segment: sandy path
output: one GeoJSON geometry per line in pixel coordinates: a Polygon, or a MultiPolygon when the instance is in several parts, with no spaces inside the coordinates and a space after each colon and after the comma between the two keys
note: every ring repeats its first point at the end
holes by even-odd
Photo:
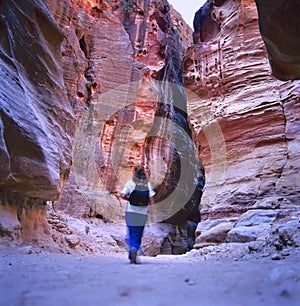
{"type": "Polygon", "coordinates": [[[300,271],[299,258],[290,257],[280,261],[273,261],[269,258],[257,260],[243,261],[215,261],[207,262],[191,260],[188,256],[172,256],[142,257],[142,265],[129,265],[125,255],[96,257],[91,257],[45,254],[16,255],[1,254],[0,288],[1,292],[0,306],[21,305],[25,306],[62,305],[169,305],[252,305],[277,305],[300,306],[300,271]]]}

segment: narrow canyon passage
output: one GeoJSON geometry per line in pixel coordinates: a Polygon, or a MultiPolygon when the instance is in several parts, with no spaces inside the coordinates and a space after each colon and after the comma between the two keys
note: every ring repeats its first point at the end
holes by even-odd
{"type": "Polygon", "coordinates": [[[7,305],[107,305],[231,305],[282,305],[294,306],[299,305],[300,295],[300,267],[298,263],[299,256],[292,256],[282,261],[273,261],[269,258],[257,260],[239,261],[230,260],[214,261],[196,261],[191,257],[186,255],[176,256],[169,255],[153,257],[142,257],[142,264],[136,265],[129,265],[124,255],[100,256],[81,256],[61,255],[45,253],[37,254],[13,254],[2,250],[1,259],[0,286],[1,290],[0,305],[7,305]]]}
{"type": "Polygon", "coordinates": [[[270,306],[300,306],[300,44],[300,2],[295,0],[208,0],[197,8],[192,29],[167,0],[0,0],[0,306],[121,305],[270,306]],[[153,205],[143,211],[148,217],[141,248],[129,245],[125,218],[130,202],[120,196],[137,165],[143,165],[155,192],[153,205]],[[128,256],[137,253],[141,264],[129,264],[128,256]]]}

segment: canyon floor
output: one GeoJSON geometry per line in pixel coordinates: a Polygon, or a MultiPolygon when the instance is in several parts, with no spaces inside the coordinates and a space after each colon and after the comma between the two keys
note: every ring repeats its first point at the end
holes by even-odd
{"type": "Polygon", "coordinates": [[[140,256],[140,264],[135,265],[129,264],[126,253],[119,253],[107,255],[81,255],[52,253],[45,251],[36,251],[24,253],[24,248],[7,248],[1,247],[0,296],[0,305],[6,306],[61,305],[196,305],[257,305],[281,305],[294,306],[299,305],[300,297],[300,275],[299,254],[295,253],[281,260],[273,260],[269,257],[256,259],[238,260],[231,258],[216,260],[200,260],[196,256],[192,256],[193,252],[182,255],[159,255],[155,257],[140,256]]]}

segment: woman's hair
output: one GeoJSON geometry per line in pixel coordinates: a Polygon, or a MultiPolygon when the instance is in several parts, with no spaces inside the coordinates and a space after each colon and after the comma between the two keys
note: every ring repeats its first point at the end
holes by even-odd
{"type": "Polygon", "coordinates": [[[144,166],[140,165],[139,165],[135,167],[133,175],[133,179],[134,181],[137,180],[146,180],[147,178],[146,172],[145,171],[144,166]]]}

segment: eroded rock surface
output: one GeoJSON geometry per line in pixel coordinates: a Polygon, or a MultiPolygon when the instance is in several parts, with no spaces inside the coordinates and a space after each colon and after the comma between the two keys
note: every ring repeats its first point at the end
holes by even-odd
{"type": "Polygon", "coordinates": [[[119,210],[123,211],[126,207],[114,195],[132,175],[132,167],[139,163],[145,163],[149,167],[151,174],[151,181],[157,192],[155,202],[164,202],[177,187],[178,193],[160,208],[153,209],[152,222],[167,220],[173,223],[184,223],[190,213],[198,207],[200,190],[197,179],[184,180],[182,185],[178,184],[179,177],[184,175],[182,169],[197,168],[197,160],[192,166],[192,159],[188,157],[194,149],[186,113],[185,97],[182,87],[182,59],[187,47],[191,44],[191,30],[181,18],[179,14],[170,7],[167,1],[124,1],[78,2],[74,5],[68,1],[47,1],[54,16],[65,35],[63,44],[64,76],[69,98],[78,119],[77,137],[74,142],[74,169],[60,199],[54,206],[74,216],[93,215],[100,214],[113,221],[120,217],[119,210]],[[181,197],[180,204],[176,203],[176,198],[181,197]],[[176,214],[186,203],[187,207],[176,214]],[[182,155],[186,155],[186,160],[180,159],[182,155]],[[194,197],[189,200],[195,190],[194,197]]]}
{"type": "MultiPolygon", "coordinates": [[[[188,110],[195,133],[194,137],[199,147],[199,155],[203,165],[206,181],[201,204],[201,213],[204,223],[214,221],[220,223],[203,231],[203,226],[199,223],[196,241],[199,247],[220,242],[220,236],[226,242],[243,242],[267,239],[273,227],[280,222],[299,215],[299,185],[300,135],[299,110],[300,80],[280,81],[273,76],[267,51],[259,31],[258,16],[255,1],[208,1],[196,14],[194,22],[194,46],[188,49],[184,62],[184,85],[193,93],[188,93],[188,110]]],[[[267,22],[272,24],[283,21],[262,18],[261,23],[267,22]]],[[[278,40],[278,50],[286,45],[278,40]]],[[[266,7],[264,17],[268,14],[266,7]]]]}
{"type": "MultiPolygon", "coordinates": [[[[45,201],[57,199],[70,170],[71,164],[71,145],[74,129],[74,119],[65,89],[61,64],[61,46],[63,35],[47,7],[43,1],[15,1],[1,1],[0,8],[0,24],[1,28],[0,37],[0,76],[1,80],[0,91],[0,166],[1,170],[0,179],[0,207],[5,219],[8,213],[15,216],[12,220],[13,232],[18,226],[15,222],[17,218],[20,223],[19,228],[28,239],[37,237],[40,227],[41,233],[46,222],[45,213],[45,201]]],[[[1,236],[6,229],[1,229],[1,236]]]]}
{"type": "Polygon", "coordinates": [[[21,3],[15,1],[1,1],[1,8],[1,106],[1,188],[12,192],[45,199],[55,199],[61,190],[61,179],[68,174],[71,162],[71,141],[70,137],[73,133],[74,124],[73,117],[65,89],[61,66],[61,54],[60,49],[63,37],[48,9],[42,2],[33,3],[29,0],[21,3]]]}
{"type": "MultiPolygon", "coordinates": [[[[2,45],[3,77],[5,82],[1,92],[4,102],[1,106],[1,126],[0,152],[3,163],[2,180],[3,188],[21,196],[15,200],[3,194],[3,205],[8,212],[14,204],[15,215],[21,226],[12,219],[11,227],[6,223],[7,214],[3,217],[2,228],[5,234],[10,227],[14,238],[14,231],[40,227],[43,234],[50,231],[45,226],[45,203],[50,200],[55,209],[62,209],[74,216],[100,216],[106,219],[123,218],[125,204],[120,202],[114,195],[131,175],[132,166],[141,162],[148,165],[152,173],[151,179],[157,192],[156,202],[162,202],[177,188],[172,199],[161,208],[155,207],[150,222],[158,222],[173,217],[169,221],[175,224],[184,223],[192,211],[197,210],[201,191],[201,178],[197,171],[198,161],[191,163],[190,152],[194,147],[190,137],[191,133],[187,118],[184,92],[182,86],[182,59],[186,49],[191,43],[191,30],[166,0],[138,1],[49,1],[43,1],[18,3],[14,1],[1,2],[2,45]],[[120,99],[120,103],[102,103],[103,96],[121,87],[123,96],[114,96],[113,101],[120,99]],[[178,181],[184,173],[181,169],[195,169],[196,179],[178,181]],[[31,213],[40,206],[40,215],[31,213]],[[112,106],[113,112],[107,112],[112,106]],[[185,154],[185,160],[179,160],[185,154]],[[73,167],[70,173],[71,162],[73,167]]],[[[74,246],[77,242],[76,237],[72,237],[67,244],[74,246]]]]}
{"type": "Polygon", "coordinates": [[[199,154],[204,167],[206,183],[202,200],[202,213],[214,216],[243,211],[256,206],[267,197],[277,196],[282,197],[280,207],[290,207],[299,203],[298,187],[299,177],[299,115],[298,108],[300,88],[299,81],[282,82],[272,77],[267,54],[259,32],[257,11],[254,1],[224,1],[223,5],[211,7],[207,4],[196,16],[195,23],[202,21],[206,35],[194,34],[195,45],[189,49],[184,61],[184,75],[186,87],[196,94],[194,97],[191,93],[188,105],[192,123],[197,133],[195,137],[200,147],[199,154]],[[214,35],[210,34],[211,24],[215,25],[213,31],[214,35]]]}
{"type": "MultiPolygon", "coordinates": [[[[154,207],[150,217],[151,222],[168,221],[175,224],[184,223],[197,208],[201,194],[202,176],[190,176],[189,170],[196,170],[198,163],[192,153],[196,144],[203,167],[206,182],[201,204],[202,220],[197,229],[196,246],[203,248],[202,254],[230,250],[243,243],[241,250],[247,249],[250,253],[269,248],[275,248],[274,260],[286,256],[290,248],[299,247],[299,190],[300,146],[299,109],[300,83],[296,80],[299,69],[295,48],[299,50],[296,17],[298,5],[291,2],[280,10],[281,1],[272,1],[272,9],[266,6],[264,1],[257,1],[258,14],[254,0],[235,1],[229,0],[208,1],[196,14],[194,23],[193,46],[189,48],[183,61],[185,93],[182,88],[182,60],[187,47],[191,44],[191,31],[165,0],[139,1],[51,1],[5,1],[0,4],[1,45],[0,130],[0,201],[1,205],[0,234],[10,243],[37,241],[43,246],[52,233],[52,239],[70,251],[78,249],[88,252],[92,251],[82,238],[67,227],[64,220],[54,215],[49,225],[46,221],[46,200],[52,200],[55,209],[62,209],[74,216],[97,216],[106,219],[123,219],[125,205],[114,195],[131,175],[131,166],[142,161],[150,167],[152,183],[157,191],[156,202],[168,201],[166,206],[154,207]],[[188,119],[186,115],[186,94],[188,102],[188,119]],[[183,183],[178,178],[186,172],[183,183]],[[122,100],[114,105],[116,96],[122,100]],[[211,247],[220,243],[220,249],[211,247]],[[189,141],[192,134],[194,144],[189,141]],[[258,16],[262,37],[259,31],[258,16]],[[72,161],[73,168],[69,176],[72,161]]],[[[186,231],[178,227],[164,226],[147,238],[153,252],[179,252],[186,231]]],[[[120,239],[104,235],[103,241],[117,250],[125,248],[120,239]]]]}

